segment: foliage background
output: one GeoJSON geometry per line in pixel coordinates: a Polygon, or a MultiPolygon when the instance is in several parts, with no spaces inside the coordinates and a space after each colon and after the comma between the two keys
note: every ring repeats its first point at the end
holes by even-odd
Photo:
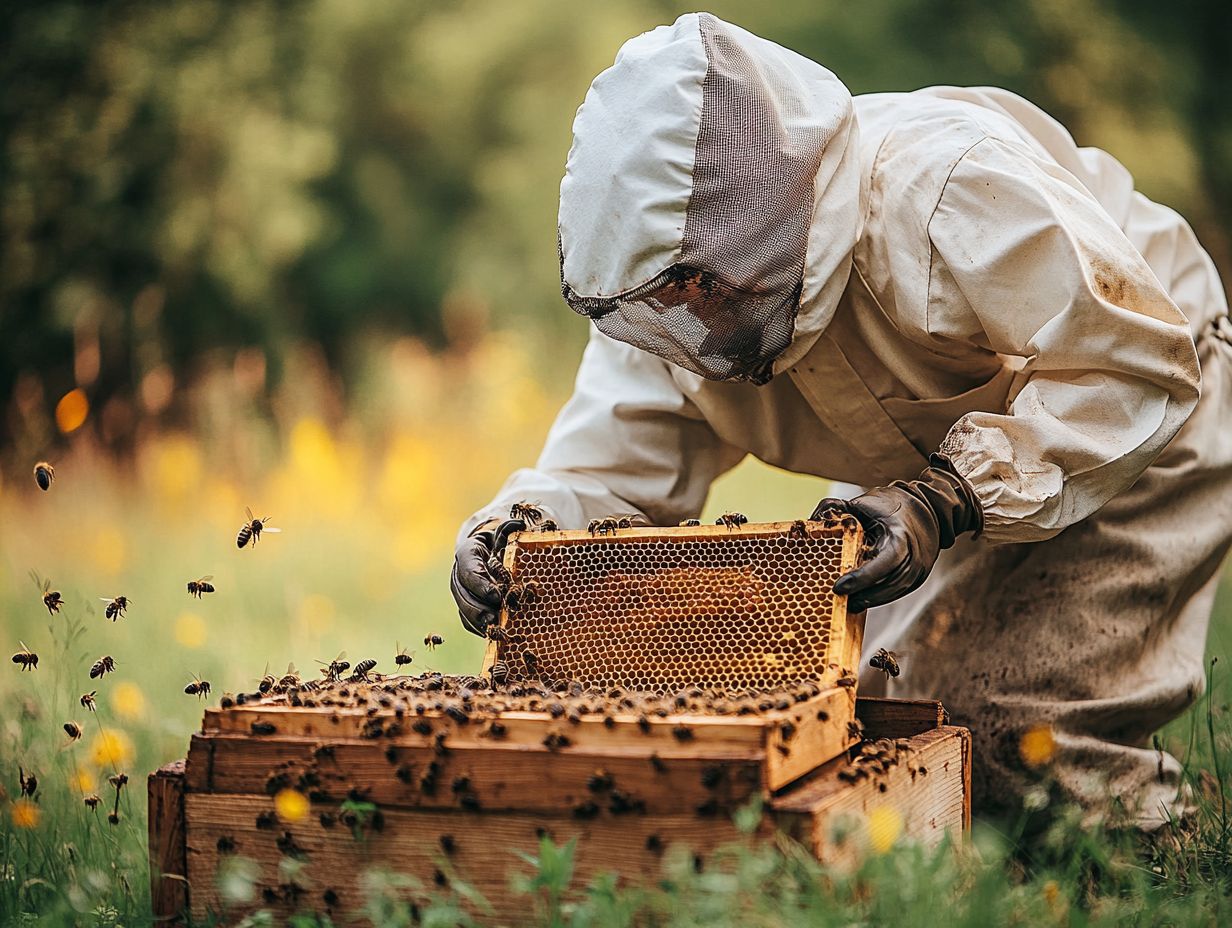
{"type": "MultiPolygon", "coordinates": [[[[89,817],[79,799],[118,767],[134,777],[182,754],[202,706],[181,690],[194,672],[212,681],[216,693],[251,688],[263,668],[330,658],[339,650],[392,663],[395,641],[417,650],[415,667],[474,670],[482,649],[458,628],[445,583],[456,526],[515,468],[531,462],[571,380],[586,328],[559,300],[554,228],[557,192],[575,107],[624,39],[687,11],[685,4],[641,0],[589,3],[374,0],[117,0],[0,2],[0,640],[41,652],[40,671],[0,677],[0,906],[144,912],[143,792],[134,790],[117,831],[89,817]],[[42,825],[19,835],[12,815],[18,764],[41,772],[42,825]],[[286,530],[241,553],[232,541],[248,504],[286,530]],[[68,603],[60,617],[45,614],[27,571],[50,576],[68,603]],[[107,623],[98,597],[123,593],[134,600],[127,619],[107,623]],[[44,457],[58,466],[52,492],[39,493],[29,468],[44,457]],[[184,582],[212,573],[219,593],[200,602],[187,598],[184,582]],[[105,652],[117,658],[117,674],[91,684],[85,668],[105,652]],[[88,724],[84,742],[65,749],[59,725],[71,716],[88,724]],[[444,633],[446,645],[433,655],[417,647],[428,632],[444,633]],[[98,689],[99,715],[86,717],[75,700],[98,689]],[[106,881],[72,855],[101,854],[106,881]],[[22,882],[32,860],[47,883],[22,882]]],[[[1223,96],[1232,83],[1232,5],[1198,0],[983,0],[737,3],[714,0],[713,12],[826,63],[857,93],[946,83],[1003,85],[1026,95],[1065,121],[1080,142],[1107,148],[1133,171],[1142,190],[1184,212],[1227,275],[1232,268],[1232,111],[1223,96]]],[[[747,462],[717,484],[707,509],[739,508],[757,519],[796,517],[824,494],[819,482],[747,462]]],[[[1186,758],[1200,719],[1192,713],[1165,731],[1165,744],[1186,758]]],[[[1208,703],[1223,732],[1196,764],[1229,749],[1225,686],[1208,703]]],[[[1232,655],[1226,594],[1211,634],[1211,654],[1232,655]]]]}

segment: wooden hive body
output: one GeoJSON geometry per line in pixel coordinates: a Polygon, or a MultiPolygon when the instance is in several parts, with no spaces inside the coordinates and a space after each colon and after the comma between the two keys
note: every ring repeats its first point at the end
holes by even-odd
{"type": "Polygon", "coordinates": [[[823,861],[842,862],[858,854],[863,844],[857,822],[875,808],[888,807],[899,813],[903,836],[932,844],[969,823],[969,737],[966,730],[947,727],[938,703],[860,699],[859,712],[869,737],[899,739],[891,759],[854,774],[859,763],[842,754],[777,795],[765,792],[762,750],[753,743],[699,737],[685,742],[659,730],[606,743],[579,732],[577,742],[554,751],[523,736],[555,722],[509,717],[509,739],[494,744],[479,721],[457,726],[452,719],[430,718],[431,733],[390,731],[392,721],[274,706],[210,711],[184,762],[150,776],[151,873],[156,916],[168,918],[187,910],[196,921],[218,914],[227,924],[260,907],[282,917],[299,911],[329,914],[337,924],[355,917],[366,902],[359,874],[375,866],[416,876],[427,890],[437,890],[460,878],[480,892],[492,906],[485,917],[504,925],[523,921],[530,901],[511,891],[510,875],[528,869],[513,851],[534,852],[543,833],[560,842],[577,838],[575,892],[602,871],[617,873],[625,882],[653,881],[661,871],[663,854],[674,843],[702,856],[720,845],[741,839],[729,814],[757,794],[767,801],[757,837],[785,831],[823,861]],[[259,893],[251,905],[226,908],[218,890],[219,868],[234,854],[257,862],[259,893]],[[294,822],[278,820],[273,795],[287,787],[303,790],[312,798],[310,814],[294,822]],[[340,817],[349,798],[373,803],[380,811],[380,827],[368,820],[353,834],[340,817]],[[286,857],[298,861],[293,878],[279,865],[286,857]]]}

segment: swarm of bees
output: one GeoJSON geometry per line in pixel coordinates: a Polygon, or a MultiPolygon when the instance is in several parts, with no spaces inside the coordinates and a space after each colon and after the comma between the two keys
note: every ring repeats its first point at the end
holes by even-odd
{"type": "Polygon", "coordinates": [[[113,597],[100,597],[100,600],[106,603],[105,612],[105,617],[115,622],[119,617],[123,617],[131,601],[123,595],[113,597]]]}
{"type": "Polygon", "coordinates": [[[263,532],[272,533],[279,533],[281,529],[265,525],[269,521],[269,517],[259,519],[254,516],[250,507],[246,507],[247,520],[237,534],[236,541],[237,547],[242,549],[251,541],[254,548],[263,532]]]}
{"type": "Polygon", "coordinates": [[[50,463],[43,461],[37,463],[34,468],[33,473],[36,483],[41,490],[45,492],[49,490],[55,479],[55,469],[50,463]]]}
{"type": "Polygon", "coordinates": [[[869,667],[882,671],[887,679],[896,678],[902,673],[896,652],[880,648],[875,653],[869,660],[869,667]]]}

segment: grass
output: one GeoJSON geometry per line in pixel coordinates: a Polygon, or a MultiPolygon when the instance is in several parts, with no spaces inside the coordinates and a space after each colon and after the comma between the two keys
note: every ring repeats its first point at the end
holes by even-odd
{"type": "MultiPolygon", "coordinates": [[[[213,695],[250,688],[267,666],[280,673],[289,660],[307,671],[345,648],[352,659],[373,656],[390,670],[397,643],[416,651],[414,668],[467,673],[479,664],[482,646],[458,626],[446,585],[454,527],[514,469],[532,461],[557,401],[528,379],[510,383],[511,401],[497,406],[477,392],[437,386],[429,401],[408,408],[399,397],[428,383],[469,384],[477,370],[503,366],[491,357],[399,363],[395,345],[388,368],[375,368],[363,414],[328,424],[304,404],[283,403],[275,421],[244,417],[224,401],[195,433],[149,436],[134,461],[111,462],[85,439],[72,440],[56,459],[58,482],[44,495],[26,473],[9,470],[0,486],[0,633],[15,652],[20,639],[40,655],[37,671],[0,673],[0,918],[6,924],[131,926],[149,923],[144,775],[183,754],[204,704],[182,691],[195,673],[212,683],[213,695]],[[285,530],[242,552],[233,543],[246,504],[285,530]],[[58,616],[44,610],[30,570],[49,576],[66,601],[58,616]],[[100,597],[121,593],[133,600],[126,618],[106,621],[100,597]],[[199,601],[188,596],[185,583],[210,573],[219,591],[199,601]],[[92,682],[86,669],[104,653],[115,657],[116,672],[92,682]],[[18,769],[38,776],[37,802],[21,801],[18,769]],[[107,822],[117,792],[107,779],[124,772],[131,780],[119,793],[117,824],[107,822]],[[429,655],[421,644],[429,632],[444,635],[445,645],[429,655]],[[61,725],[80,722],[84,737],[71,744],[61,725]],[[86,711],[78,697],[94,689],[97,712],[86,711]],[[102,801],[94,812],[82,800],[95,793],[102,801]]],[[[1202,807],[1196,823],[1170,830],[1151,846],[1085,829],[1068,810],[1053,810],[1047,829],[1036,835],[1032,821],[980,822],[967,847],[930,853],[889,841],[851,873],[822,870],[795,846],[735,846],[697,873],[689,855],[670,854],[645,889],[626,889],[600,879],[579,898],[567,897],[573,849],[545,844],[526,860],[493,848],[493,866],[505,867],[525,894],[527,919],[543,925],[756,925],[1231,924],[1230,883],[1232,733],[1228,719],[1232,619],[1225,590],[1212,630],[1213,684],[1199,703],[1159,734],[1159,743],[1182,759],[1202,807]]],[[[746,462],[717,484],[707,510],[739,508],[758,520],[799,516],[825,492],[822,483],[746,462]]],[[[437,897],[397,873],[365,873],[371,920],[382,925],[457,923],[464,883],[437,897]]],[[[241,865],[223,877],[237,898],[251,885],[241,865]]]]}

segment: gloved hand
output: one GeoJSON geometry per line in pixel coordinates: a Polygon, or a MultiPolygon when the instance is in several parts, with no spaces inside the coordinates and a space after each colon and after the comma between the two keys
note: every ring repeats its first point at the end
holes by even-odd
{"type": "Polygon", "coordinates": [[[503,592],[499,578],[488,563],[503,553],[506,540],[511,533],[527,528],[523,520],[508,520],[498,523],[494,519],[481,525],[457,546],[450,581],[451,591],[457,604],[463,626],[473,634],[484,636],[488,625],[496,621],[502,600],[503,592]]]}
{"type": "Polygon", "coordinates": [[[951,547],[958,536],[968,531],[978,533],[983,527],[983,510],[971,486],[953,470],[949,458],[935,453],[918,479],[909,482],[897,481],[885,487],[877,487],[850,501],[832,498],[821,500],[813,514],[815,520],[828,508],[853,514],[864,528],[866,544],[870,546],[869,556],[864,563],[835,582],[834,592],[849,596],[849,610],[858,611],[891,602],[917,589],[929,575],[941,550],[951,547]]]}

